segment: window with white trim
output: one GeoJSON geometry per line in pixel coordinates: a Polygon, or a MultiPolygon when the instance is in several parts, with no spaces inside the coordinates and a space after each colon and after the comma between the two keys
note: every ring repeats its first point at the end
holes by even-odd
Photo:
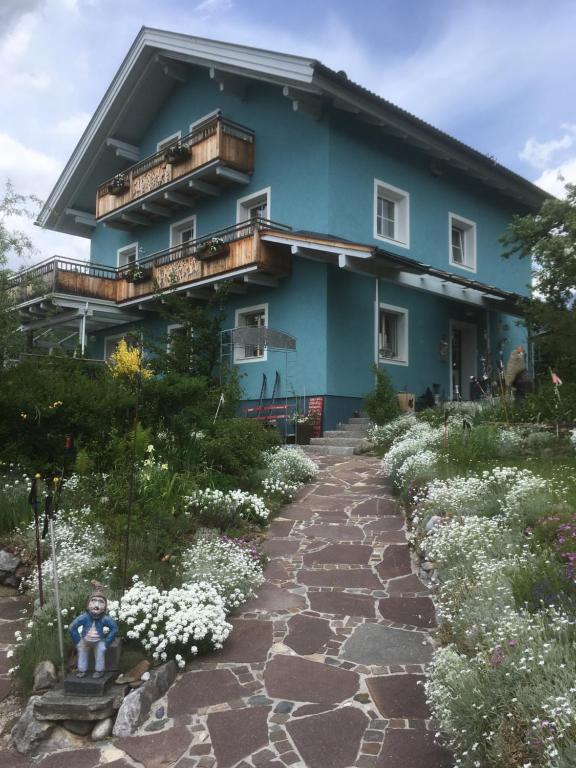
{"type": "Polygon", "coordinates": [[[117,252],[117,264],[118,268],[127,267],[135,265],[138,257],[138,242],[136,242],[120,248],[117,252]]]}
{"type": "Polygon", "coordinates": [[[103,357],[104,361],[108,362],[116,351],[121,340],[125,339],[129,349],[133,348],[137,343],[133,333],[128,334],[117,334],[110,336],[104,337],[104,353],[103,357]]]}
{"type": "Polygon", "coordinates": [[[237,200],[237,223],[259,219],[267,220],[270,219],[270,187],[237,200]]]}
{"type": "Polygon", "coordinates": [[[470,270],[476,272],[476,223],[455,214],[449,213],[449,261],[451,265],[470,270]]]}
{"type": "Polygon", "coordinates": [[[409,193],[375,178],[374,185],[374,237],[404,247],[409,247],[409,193]]]}
{"type": "MultiPolygon", "coordinates": [[[[235,328],[247,327],[260,328],[267,327],[268,323],[268,304],[264,304],[240,309],[235,311],[235,328]]],[[[267,350],[262,344],[246,344],[244,345],[235,345],[234,350],[234,362],[252,362],[263,361],[267,359],[267,350]]]]}
{"type": "Polygon", "coordinates": [[[168,136],[157,143],[157,152],[160,152],[174,142],[181,138],[181,131],[178,131],[168,136]]]}
{"type": "Polygon", "coordinates": [[[385,304],[380,304],[378,322],[378,344],[379,358],[381,362],[401,364],[408,365],[408,320],[409,314],[407,309],[385,304]]]}
{"type": "MultiPolygon", "coordinates": [[[[170,230],[170,247],[176,247],[180,245],[184,246],[191,241],[195,239],[196,235],[196,216],[192,216],[171,225],[170,230]]],[[[183,256],[186,249],[182,248],[183,256]]]]}

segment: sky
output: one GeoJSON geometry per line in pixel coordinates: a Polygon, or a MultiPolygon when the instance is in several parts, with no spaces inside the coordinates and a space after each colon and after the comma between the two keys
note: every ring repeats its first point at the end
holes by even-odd
{"type": "MultiPolygon", "coordinates": [[[[576,44],[576,2],[569,0],[405,0],[241,0],[0,0],[0,186],[9,178],[18,192],[46,199],[141,26],[144,25],[315,58],[389,100],[484,153],[552,193],[562,196],[565,182],[576,182],[576,44]]],[[[35,246],[34,262],[55,255],[86,259],[89,241],[40,229],[24,218],[10,218],[6,224],[28,232],[35,246]]]]}

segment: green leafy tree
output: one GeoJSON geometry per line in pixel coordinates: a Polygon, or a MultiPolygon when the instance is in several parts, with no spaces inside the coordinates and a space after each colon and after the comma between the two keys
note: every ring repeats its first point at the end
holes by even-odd
{"type": "Polygon", "coordinates": [[[532,261],[533,297],[524,301],[526,320],[537,345],[542,369],[550,366],[563,372],[564,376],[576,374],[576,185],[567,185],[567,196],[563,199],[552,198],[545,201],[538,213],[524,216],[515,216],[501,239],[505,251],[503,255],[506,259],[514,256],[532,261]]]}
{"type": "Polygon", "coordinates": [[[10,228],[7,219],[14,216],[32,216],[31,206],[37,206],[39,202],[34,196],[26,196],[16,193],[11,183],[7,180],[3,193],[0,193],[0,369],[4,366],[7,360],[14,359],[25,344],[25,337],[18,330],[20,323],[17,315],[13,310],[15,299],[14,293],[9,288],[9,280],[13,272],[8,266],[8,258],[23,259],[30,256],[34,253],[34,248],[30,239],[25,233],[10,228]]]}

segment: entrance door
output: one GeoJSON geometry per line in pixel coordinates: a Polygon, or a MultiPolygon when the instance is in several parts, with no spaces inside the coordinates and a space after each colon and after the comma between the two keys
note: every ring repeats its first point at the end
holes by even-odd
{"type": "Polygon", "coordinates": [[[471,400],[471,393],[470,380],[477,375],[477,325],[456,321],[450,321],[450,397],[454,400],[471,400]]]}

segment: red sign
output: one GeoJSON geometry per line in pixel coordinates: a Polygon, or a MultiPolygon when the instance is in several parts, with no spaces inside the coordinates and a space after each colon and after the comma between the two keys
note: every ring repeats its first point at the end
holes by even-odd
{"type": "Polygon", "coordinates": [[[320,437],[322,433],[322,426],[324,403],[324,396],[319,396],[317,397],[310,397],[308,401],[308,414],[316,414],[317,416],[312,428],[312,437],[320,437]]]}

